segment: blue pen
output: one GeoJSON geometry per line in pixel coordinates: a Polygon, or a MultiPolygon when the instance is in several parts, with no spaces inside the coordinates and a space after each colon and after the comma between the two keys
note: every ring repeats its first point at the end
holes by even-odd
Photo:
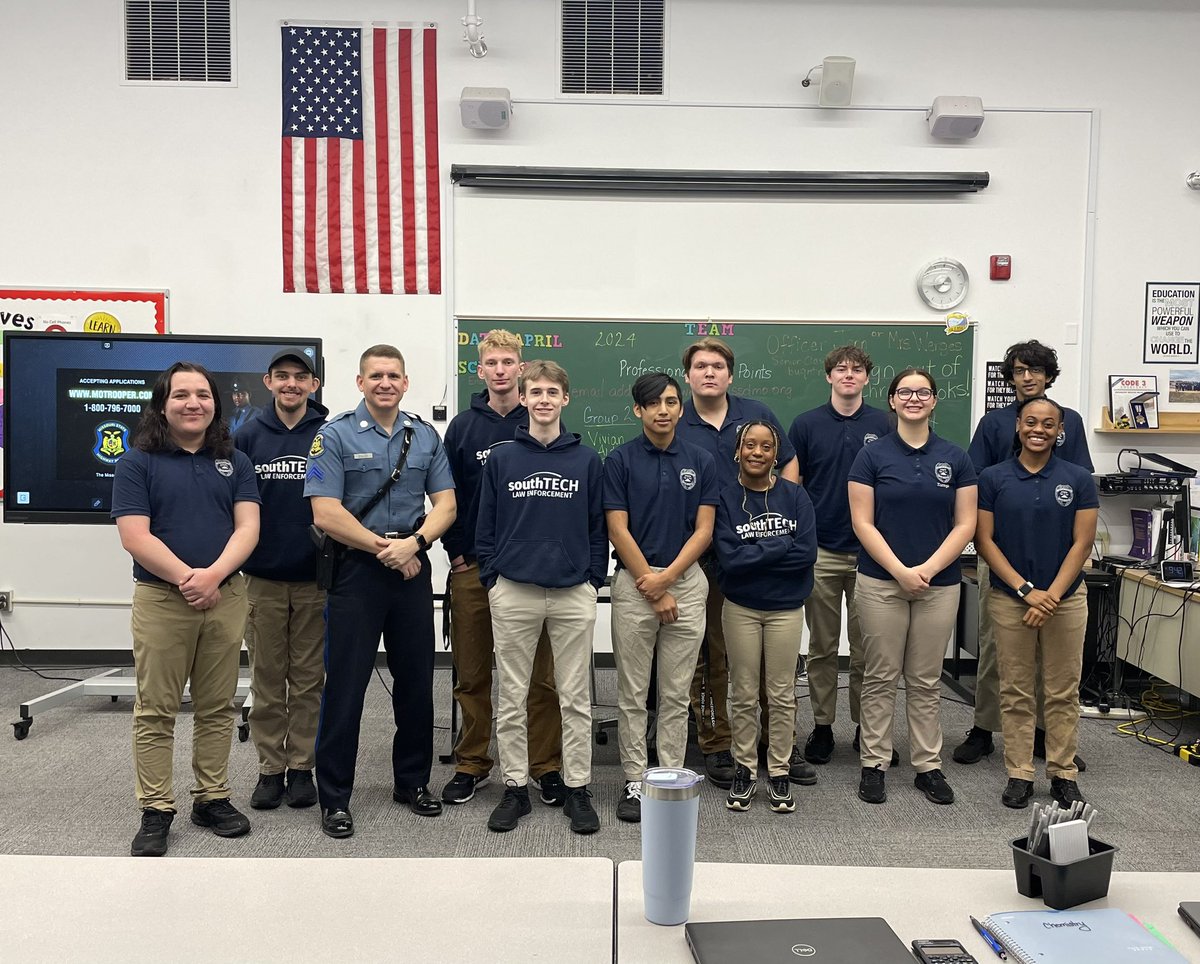
{"type": "Polygon", "coordinates": [[[1008,958],[1003,948],[993,935],[974,917],[970,916],[969,918],[972,924],[979,934],[988,944],[1000,959],[1006,961],[1008,958]]]}

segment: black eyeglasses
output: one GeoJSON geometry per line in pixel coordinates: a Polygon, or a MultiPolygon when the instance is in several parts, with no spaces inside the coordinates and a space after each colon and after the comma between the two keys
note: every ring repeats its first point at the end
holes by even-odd
{"type": "Polygon", "coordinates": [[[1014,378],[1022,378],[1028,374],[1039,375],[1046,375],[1046,369],[1041,366],[1031,366],[1027,367],[1014,367],[1013,372],[1014,378]]]}
{"type": "Polygon", "coordinates": [[[926,401],[933,397],[934,393],[932,389],[925,387],[915,389],[905,387],[896,389],[894,393],[897,398],[906,401],[914,397],[922,401],[926,401]]]}

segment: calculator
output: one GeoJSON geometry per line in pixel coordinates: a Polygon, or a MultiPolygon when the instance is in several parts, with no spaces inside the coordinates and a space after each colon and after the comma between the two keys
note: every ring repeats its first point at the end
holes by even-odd
{"type": "Polygon", "coordinates": [[[914,955],[925,964],[978,964],[976,958],[971,955],[959,941],[950,939],[929,939],[911,941],[914,955]]]}

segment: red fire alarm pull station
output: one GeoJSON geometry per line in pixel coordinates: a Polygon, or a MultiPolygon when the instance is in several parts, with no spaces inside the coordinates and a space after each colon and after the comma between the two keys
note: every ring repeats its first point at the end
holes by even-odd
{"type": "Polygon", "coordinates": [[[1008,255],[993,255],[990,259],[990,276],[991,280],[1009,280],[1011,277],[1011,257],[1008,255]]]}

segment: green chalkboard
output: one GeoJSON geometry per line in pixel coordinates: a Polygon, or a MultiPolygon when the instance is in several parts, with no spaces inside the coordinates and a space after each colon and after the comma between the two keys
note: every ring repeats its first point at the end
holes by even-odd
{"type": "Polygon", "coordinates": [[[826,402],[831,394],[823,369],[824,356],[835,346],[852,343],[863,347],[876,366],[865,395],[869,403],[886,408],[885,389],[896,372],[908,367],[926,368],[937,380],[939,401],[933,421],[936,433],[964,447],[970,442],[973,330],[948,335],[941,325],[888,323],[864,324],[795,322],[791,323],[507,320],[459,319],[457,335],[458,411],[464,410],[483,383],[477,378],[478,342],[492,328],[506,328],[524,340],[524,360],[543,358],[559,362],[570,377],[570,401],[563,422],[603,456],[642,429],[632,412],[630,388],[639,375],[659,369],[674,375],[688,393],[681,369],[683,349],[706,334],[720,337],[736,355],[732,392],[766,402],[786,429],[797,414],[826,402]]]}

